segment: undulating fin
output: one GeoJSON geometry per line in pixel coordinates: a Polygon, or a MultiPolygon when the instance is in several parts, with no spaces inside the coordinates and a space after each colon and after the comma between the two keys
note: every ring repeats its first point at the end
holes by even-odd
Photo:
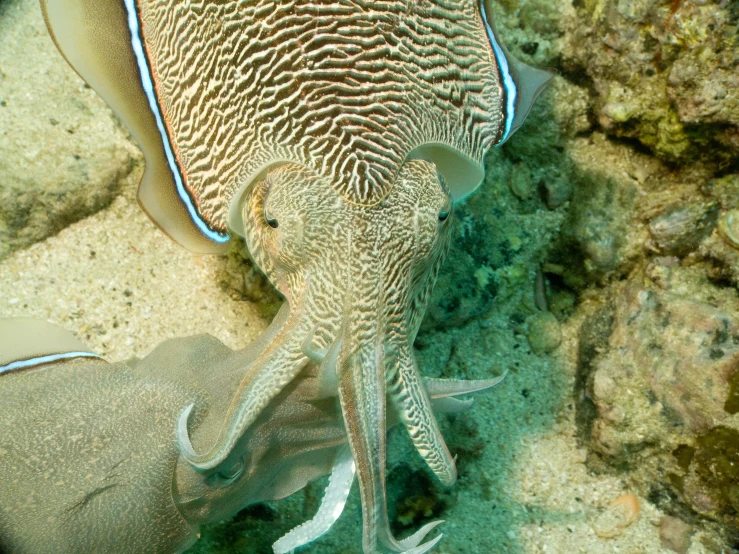
{"type": "Polygon", "coordinates": [[[504,125],[497,141],[497,145],[504,143],[523,123],[536,99],[556,73],[549,70],[541,70],[527,65],[516,58],[505,48],[500,40],[494,24],[493,15],[493,0],[479,0],[481,16],[494,54],[499,75],[499,79],[503,90],[502,108],[504,112],[504,125]]]}
{"type": "Polygon", "coordinates": [[[423,378],[424,385],[427,391],[429,396],[432,400],[476,393],[494,387],[503,381],[507,374],[507,371],[501,375],[493,379],[477,380],[463,380],[451,379],[431,378],[427,377],[423,378]]]}
{"type": "Polygon", "coordinates": [[[55,325],[44,321],[27,318],[0,319],[0,375],[15,370],[25,369],[66,359],[84,357],[101,357],[91,352],[69,332],[55,325]]]}
{"type": "Polygon", "coordinates": [[[170,138],[167,123],[160,108],[145,48],[142,42],[136,0],[41,0],[42,9],[49,30],[57,46],[67,60],[80,75],[112,108],[131,132],[144,153],[146,168],[139,190],[139,203],[156,224],[174,240],[192,251],[202,253],[216,253],[225,251],[228,238],[226,231],[203,218],[193,197],[187,186],[187,177],[178,159],[177,146],[170,138]]]}

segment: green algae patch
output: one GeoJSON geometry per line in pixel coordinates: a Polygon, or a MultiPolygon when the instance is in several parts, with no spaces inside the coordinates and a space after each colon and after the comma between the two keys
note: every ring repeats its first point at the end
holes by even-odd
{"type": "Polygon", "coordinates": [[[283,297],[272,285],[264,274],[253,261],[243,240],[239,238],[233,240],[227,254],[223,257],[217,277],[219,283],[222,289],[230,294],[233,299],[252,302],[257,306],[263,318],[271,319],[275,316],[283,302],[283,297]]]}
{"type": "Polygon", "coordinates": [[[717,426],[698,438],[696,454],[693,463],[699,477],[712,491],[714,498],[719,504],[720,511],[739,512],[739,431],[723,426],[717,426]]]}
{"type": "Polygon", "coordinates": [[[728,379],[729,391],[724,406],[724,410],[731,415],[739,413],[739,370],[736,370],[728,379]]]}
{"type": "Polygon", "coordinates": [[[678,466],[684,471],[688,471],[691,463],[695,455],[695,448],[691,446],[687,445],[680,445],[672,451],[673,456],[677,462],[678,466]]]}

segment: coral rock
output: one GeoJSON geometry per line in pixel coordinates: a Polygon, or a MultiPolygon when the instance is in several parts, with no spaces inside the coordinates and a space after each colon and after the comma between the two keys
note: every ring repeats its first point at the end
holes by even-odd
{"type": "Polygon", "coordinates": [[[550,312],[541,312],[535,316],[529,324],[528,339],[530,345],[535,354],[539,354],[548,353],[554,351],[560,344],[562,340],[562,333],[560,324],[554,315],[550,312]]]}

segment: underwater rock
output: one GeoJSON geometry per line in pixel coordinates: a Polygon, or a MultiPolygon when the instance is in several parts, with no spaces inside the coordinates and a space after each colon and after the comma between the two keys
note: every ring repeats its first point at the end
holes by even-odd
{"type": "Polygon", "coordinates": [[[569,180],[560,178],[554,178],[543,183],[543,193],[548,209],[555,209],[561,206],[571,198],[572,194],[572,185],[569,180]]]}
{"type": "Polygon", "coordinates": [[[710,204],[695,202],[675,205],[670,207],[651,221],[649,225],[649,231],[657,249],[662,253],[668,255],[683,256],[696,249],[702,240],[710,234],[716,224],[718,216],[718,210],[716,204],[710,204]]]}
{"type": "Polygon", "coordinates": [[[642,0],[638,2],[579,2],[573,16],[567,18],[562,50],[564,73],[579,82],[589,81],[594,92],[593,110],[602,129],[610,135],[637,140],[662,158],[672,161],[705,158],[728,161],[739,153],[739,76],[736,71],[739,56],[736,9],[728,2],[642,0]]]}
{"type": "Polygon", "coordinates": [[[641,171],[646,174],[652,174],[657,171],[652,160],[644,160],[645,156],[634,155],[625,147],[612,144],[599,132],[586,137],[573,140],[568,143],[568,154],[574,165],[572,176],[574,191],[568,214],[559,239],[561,243],[555,246],[554,260],[565,267],[564,280],[571,288],[578,289],[586,286],[586,282],[599,281],[610,275],[626,273],[633,264],[633,260],[642,255],[642,247],[647,231],[632,223],[638,197],[639,181],[633,176],[641,171]]]}
{"type": "Polygon", "coordinates": [[[626,494],[614,500],[598,517],[593,525],[593,529],[596,535],[601,538],[614,538],[624,533],[627,528],[638,520],[640,511],[639,502],[636,496],[632,494],[626,494]]]}
{"type": "Polygon", "coordinates": [[[38,2],[11,0],[0,3],[0,146],[0,258],[17,249],[22,248],[53,234],[70,224],[108,206],[128,179],[133,180],[140,155],[106,105],[66,64],[52,42],[45,28],[38,2]]]}
{"type": "Polygon", "coordinates": [[[562,334],[561,325],[552,312],[541,312],[532,318],[529,323],[528,338],[529,343],[533,352],[537,354],[549,353],[555,350],[562,342],[562,334]]]}
{"type": "Polygon", "coordinates": [[[676,167],[624,144],[615,143],[602,133],[596,133],[568,141],[566,151],[573,165],[571,177],[573,194],[562,229],[549,259],[565,268],[562,278],[571,289],[580,290],[595,282],[602,285],[612,280],[626,277],[634,268],[644,265],[650,256],[659,255],[686,257],[702,248],[706,242],[712,242],[713,231],[721,215],[735,207],[739,197],[739,184],[727,176],[715,179],[715,166],[698,162],[684,167],[676,167]]]}
{"type": "Polygon", "coordinates": [[[712,233],[702,242],[698,251],[699,257],[705,264],[707,275],[716,282],[722,282],[736,286],[739,282],[739,174],[729,174],[709,181],[701,188],[701,193],[711,199],[720,209],[716,230],[712,233]]]}
{"type": "Polygon", "coordinates": [[[733,173],[734,174],[723,175],[715,179],[711,180],[702,187],[702,192],[710,197],[719,204],[720,208],[725,211],[730,211],[739,208],[739,174],[733,173]]]}
{"type": "Polygon", "coordinates": [[[720,425],[697,437],[686,475],[675,480],[677,485],[682,488],[683,499],[696,511],[712,518],[722,519],[736,527],[736,516],[739,511],[739,466],[736,462],[739,457],[739,431],[731,427],[720,425]]]}
{"type": "Polygon", "coordinates": [[[515,165],[510,175],[509,186],[513,194],[521,200],[530,200],[534,193],[534,187],[531,180],[531,176],[529,168],[525,164],[521,163],[515,165]]]}
{"type": "MultiPolygon", "coordinates": [[[[653,490],[656,481],[694,512],[727,524],[727,529],[737,529],[733,517],[739,510],[739,472],[732,464],[739,441],[734,415],[739,409],[739,299],[734,290],[713,285],[697,267],[684,267],[669,258],[655,260],[644,272],[636,272],[630,280],[612,288],[610,298],[602,309],[610,323],[588,366],[584,402],[592,402],[593,410],[589,430],[589,446],[612,467],[628,468],[634,478],[653,490]]],[[[586,340],[589,326],[586,319],[580,340],[586,340]]],[[[680,511],[673,502],[671,510],[680,511]]]]}
{"type": "Polygon", "coordinates": [[[735,7],[733,14],[728,2],[707,3],[682,1],[674,16],[675,40],[681,47],[667,77],[668,95],[674,101],[681,122],[692,124],[715,123],[739,126],[739,74],[736,69],[739,59],[737,47],[737,31],[738,15],[735,7]]]}
{"type": "Polygon", "coordinates": [[[663,516],[660,521],[660,527],[659,532],[662,545],[666,548],[680,554],[687,554],[691,544],[692,526],[678,518],[669,516],[663,516]]]}
{"type": "Polygon", "coordinates": [[[611,456],[624,456],[653,442],[662,442],[673,433],[697,434],[728,417],[724,407],[729,391],[729,380],[739,364],[739,321],[736,317],[737,306],[722,302],[713,305],[701,300],[632,283],[615,300],[614,323],[607,350],[596,364],[591,391],[598,413],[593,432],[594,447],[611,456]]]}

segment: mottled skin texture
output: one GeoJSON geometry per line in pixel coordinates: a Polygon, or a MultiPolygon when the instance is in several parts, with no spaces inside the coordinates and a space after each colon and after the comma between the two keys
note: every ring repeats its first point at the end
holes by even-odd
{"type": "MultiPolygon", "coordinates": [[[[265,343],[260,341],[236,353],[208,335],[166,341],[144,359],[112,364],[96,358],[79,358],[3,372],[0,359],[0,551],[4,554],[77,554],[85,552],[116,554],[175,553],[195,542],[199,525],[232,517],[245,506],[267,500],[280,499],[305,486],[308,481],[328,472],[346,449],[346,434],[338,398],[325,395],[318,364],[311,363],[269,403],[239,440],[224,463],[205,473],[195,471],[180,455],[176,440],[176,424],[180,413],[191,403],[197,408],[189,431],[198,447],[220,426],[235,388],[265,343]]],[[[60,343],[58,329],[49,332],[49,323],[24,321],[27,340],[11,341],[0,337],[0,351],[7,361],[27,358],[30,353],[60,343]]],[[[461,411],[471,404],[453,398],[496,383],[429,380],[424,384],[437,411],[461,411]]],[[[328,513],[339,513],[344,506],[324,499],[328,513]]],[[[276,316],[276,329],[284,325],[287,309],[276,316]]],[[[0,328],[19,325],[11,320],[0,320],[0,328]]]]}
{"type": "Polygon", "coordinates": [[[507,57],[493,33],[491,0],[225,0],[134,0],[122,7],[120,0],[41,0],[56,43],[75,68],[112,105],[143,148],[147,167],[138,197],[158,225],[186,247],[202,252],[222,250],[228,231],[243,234],[256,261],[286,298],[289,309],[274,323],[233,385],[221,416],[193,436],[187,422],[202,415],[198,405],[186,407],[179,419],[177,437],[183,458],[204,475],[235,460],[238,445],[270,403],[310,364],[317,364],[318,397],[338,398],[358,473],[363,507],[363,550],[369,554],[381,545],[390,551],[420,554],[435,544],[397,541],[390,532],[385,499],[385,429],[388,404],[404,423],[417,450],[444,485],[456,481],[455,463],[440,434],[411,348],[449,241],[451,202],[472,192],[483,179],[482,160],[486,150],[504,140],[520,123],[549,76],[507,57]]]}
{"type": "Polygon", "coordinates": [[[185,455],[195,466],[206,470],[222,462],[265,405],[313,359],[319,360],[319,375],[326,396],[339,396],[352,450],[357,466],[363,502],[365,551],[374,552],[378,538],[393,551],[404,551],[390,533],[385,500],[385,458],[386,392],[428,465],[446,485],[456,480],[455,464],[440,434],[411,349],[434,281],[449,244],[451,201],[444,183],[433,164],[418,160],[405,163],[397,184],[385,200],[371,207],[349,203],[310,170],[290,163],[275,170],[249,192],[244,205],[248,245],[256,261],[286,298],[291,313],[250,369],[232,402],[217,440],[209,450],[198,454],[190,448],[186,435],[180,437],[185,455]]]}
{"type": "Polygon", "coordinates": [[[244,206],[248,245],[256,260],[288,301],[291,315],[240,386],[218,440],[208,453],[187,455],[193,464],[204,469],[220,463],[266,403],[308,363],[311,350],[329,349],[319,365],[327,395],[339,395],[354,456],[357,463],[364,508],[366,551],[373,551],[378,537],[391,548],[401,550],[390,534],[385,505],[385,401],[386,389],[423,458],[446,485],[455,482],[455,466],[437,427],[413,357],[412,345],[439,266],[449,245],[451,200],[435,167],[426,161],[412,161],[403,166],[398,183],[384,201],[370,207],[349,203],[310,170],[296,165],[281,166],[250,191],[244,206]]]}
{"type": "Polygon", "coordinates": [[[170,545],[187,546],[195,533],[174,506],[171,497],[160,492],[170,488],[177,458],[176,444],[172,440],[172,423],[183,404],[196,398],[178,385],[149,388],[122,365],[110,367],[104,361],[79,361],[72,363],[0,377],[1,400],[0,409],[0,550],[10,553],[65,552],[160,552],[170,545]]]}
{"type": "Polygon", "coordinates": [[[266,166],[286,160],[311,168],[346,199],[369,205],[383,198],[396,182],[401,165],[412,150],[425,143],[443,143],[480,164],[485,151],[498,140],[502,123],[501,96],[493,54],[483,26],[477,0],[403,0],[371,1],[301,0],[226,2],[148,0],[140,2],[145,39],[169,128],[192,195],[209,224],[225,231],[229,207],[235,194],[266,166]]]}
{"type": "Polygon", "coordinates": [[[233,455],[239,460],[205,474],[194,471],[179,455],[175,435],[177,417],[188,404],[195,402],[201,415],[191,428],[194,433],[207,428],[213,416],[220,420],[218,403],[230,398],[233,366],[243,368],[245,351],[235,353],[210,336],[167,341],[144,360],[113,364],[97,359],[78,359],[0,375],[0,551],[15,554],[101,552],[112,553],[179,552],[196,540],[198,525],[230,517],[249,503],[284,497],[305,485],[310,480],[330,470],[336,448],[346,437],[335,400],[317,401],[310,368],[284,390],[240,440],[233,455]]]}

